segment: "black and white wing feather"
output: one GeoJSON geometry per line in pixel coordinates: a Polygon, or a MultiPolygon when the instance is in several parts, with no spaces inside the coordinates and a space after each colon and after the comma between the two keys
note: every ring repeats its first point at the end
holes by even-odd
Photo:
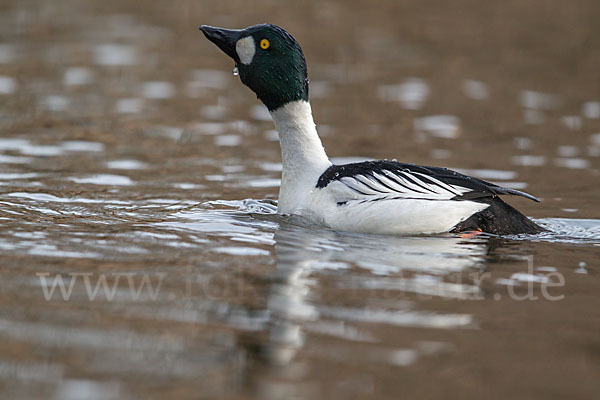
{"type": "Polygon", "coordinates": [[[317,188],[329,188],[333,191],[336,201],[340,206],[354,201],[358,202],[398,199],[417,199],[438,201],[443,200],[462,200],[481,201],[501,195],[518,195],[538,202],[538,199],[526,193],[506,188],[444,168],[423,166],[391,161],[369,161],[342,165],[332,165],[321,175],[317,183],[317,188]]]}

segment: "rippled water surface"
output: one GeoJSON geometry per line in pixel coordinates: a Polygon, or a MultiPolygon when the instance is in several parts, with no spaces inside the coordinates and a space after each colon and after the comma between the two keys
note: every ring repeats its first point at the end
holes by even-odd
{"type": "Polygon", "coordinates": [[[293,3],[233,2],[40,2],[19,0],[0,3],[0,389],[4,398],[107,399],[162,398],[516,398],[592,398],[600,396],[600,317],[598,296],[600,249],[600,106],[598,5],[594,2],[548,4],[542,1],[505,3],[385,2],[374,4],[328,1],[293,3]],[[278,139],[267,111],[231,72],[233,65],[197,32],[200,24],[240,27],[266,21],[284,25],[302,43],[309,67],[313,110],[325,147],[336,162],[383,158],[448,167],[541,197],[540,205],[518,197],[507,200],[550,230],[540,235],[508,237],[445,235],[430,237],[394,237],[336,232],[275,212],[281,169],[278,139]]]}

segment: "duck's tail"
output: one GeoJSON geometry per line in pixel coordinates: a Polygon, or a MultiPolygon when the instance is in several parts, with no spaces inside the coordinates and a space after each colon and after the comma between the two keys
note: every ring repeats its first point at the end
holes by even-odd
{"type": "Polygon", "coordinates": [[[470,217],[456,225],[450,232],[454,233],[480,230],[487,233],[500,235],[523,234],[534,234],[542,232],[546,230],[505,202],[497,196],[480,199],[480,202],[488,204],[487,208],[470,216],[470,217]]]}

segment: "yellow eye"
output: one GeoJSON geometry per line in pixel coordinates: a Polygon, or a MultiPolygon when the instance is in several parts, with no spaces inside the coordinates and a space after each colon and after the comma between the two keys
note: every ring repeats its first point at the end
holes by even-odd
{"type": "Polygon", "coordinates": [[[260,47],[265,50],[269,48],[270,47],[270,43],[269,40],[265,39],[262,39],[260,42],[260,47]]]}

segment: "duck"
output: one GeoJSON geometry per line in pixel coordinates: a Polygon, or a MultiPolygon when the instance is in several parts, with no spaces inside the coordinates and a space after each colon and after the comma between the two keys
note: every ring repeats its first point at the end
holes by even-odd
{"type": "Polygon", "coordinates": [[[317,131],[309,100],[309,84],[307,64],[301,47],[291,34],[279,26],[265,23],[236,30],[203,25],[199,28],[206,38],[234,61],[234,72],[268,109],[279,137],[282,160],[282,174],[277,209],[277,213],[297,215],[334,230],[348,232],[399,235],[423,235],[467,232],[500,235],[535,234],[545,230],[499,197],[505,195],[521,196],[539,203],[537,198],[529,194],[492,183],[445,168],[419,165],[387,160],[357,162],[335,166],[328,158],[317,131]]]}

